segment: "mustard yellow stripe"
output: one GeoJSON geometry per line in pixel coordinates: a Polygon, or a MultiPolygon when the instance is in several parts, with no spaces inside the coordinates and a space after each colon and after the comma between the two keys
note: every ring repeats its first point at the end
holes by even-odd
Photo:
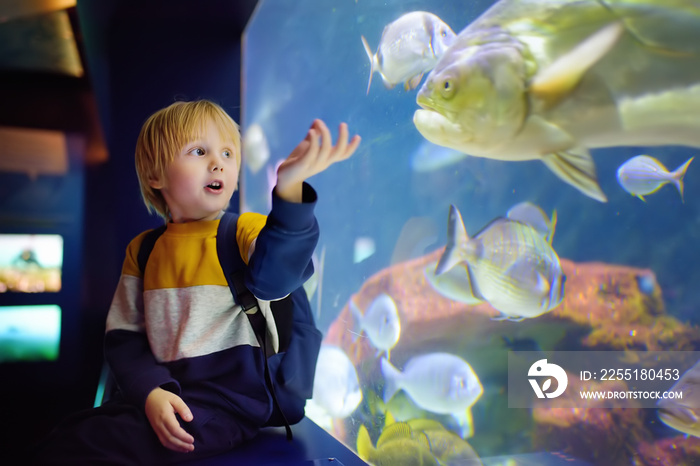
{"type": "Polygon", "coordinates": [[[240,215],[237,224],[237,229],[236,238],[241,256],[246,264],[248,263],[249,255],[251,246],[265,225],[267,218],[266,216],[258,213],[248,212],[240,215]]]}

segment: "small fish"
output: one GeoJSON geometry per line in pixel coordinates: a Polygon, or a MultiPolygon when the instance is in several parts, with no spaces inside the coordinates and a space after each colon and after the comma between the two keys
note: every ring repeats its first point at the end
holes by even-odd
{"type": "Polygon", "coordinates": [[[645,155],[639,155],[628,160],[619,167],[617,173],[617,178],[620,185],[628,192],[644,201],[645,200],[643,196],[654,193],[667,183],[671,183],[675,185],[679,192],[683,201],[684,179],[687,168],[694,158],[692,157],[674,171],[670,173],[664,165],[655,158],[645,155]]]}
{"type": "Polygon", "coordinates": [[[349,303],[349,307],[354,319],[358,322],[359,330],[358,334],[363,331],[367,334],[372,344],[377,350],[377,356],[386,351],[388,359],[390,351],[400,339],[400,321],[396,304],[392,298],[387,293],[381,293],[372,302],[364,315],[351,298],[349,303]]]}
{"type": "Polygon", "coordinates": [[[367,259],[373,255],[376,251],[376,245],[375,241],[370,237],[362,236],[355,239],[354,245],[353,256],[353,263],[357,264],[367,259]]]}
{"type": "Polygon", "coordinates": [[[415,11],[403,15],[384,28],[377,51],[374,55],[363,35],[361,39],[371,65],[367,94],[370,88],[374,71],[378,72],[387,88],[391,89],[398,83],[403,82],[405,90],[414,89],[419,85],[424,74],[432,69],[448,47],[452,44],[456,36],[450,27],[434,14],[422,11],[415,11]]]}
{"type": "Polygon", "coordinates": [[[652,296],[657,286],[657,282],[655,277],[653,273],[643,273],[635,276],[639,291],[645,295],[652,296]]]}
{"type": "Polygon", "coordinates": [[[560,304],[564,295],[565,278],[558,256],[542,233],[530,225],[507,218],[499,217],[491,222],[472,238],[467,235],[461,215],[453,204],[449,212],[447,246],[436,267],[436,275],[441,275],[459,264],[465,267],[470,277],[470,283],[474,296],[486,301],[503,314],[503,319],[518,320],[536,317],[552,310],[560,304]]]}
{"type": "Polygon", "coordinates": [[[362,400],[362,392],[360,388],[359,379],[355,368],[351,361],[343,350],[333,345],[323,344],[320,350],[315,375],[312,399],[313,404],[320,408],[332,418],[339,419],[345,418],[354,412],[362,400]]]}
{"type": "Polygon", "coordinates": [[[685,372],[681,377],[669,390],[672,392],[682,392],[682,398],[670,399],[672,398],[662,399],[657,403],[659,419],[670,427],[691,436],[700,437],[700,362],[698,362],[685,372]]]}
{"type": "Polygon", "coordinates": [[[246,166],[250,169],[252,173],[256,173],[266,164],[270,157],[270,151],[266,136],[261,126],[256,123],[247,128],[242,137],[242,156],[246,166]]]}
{"type": "Polygon", "coordinates": [[[402,373],[383,357],[381,361],[381,370],[385,380],[383,399],[387,404],[397,391],[404,390],[419,407],[434,413],[451,415],[457,420],[464,438],[470,437],[473,433],[473,425],[471,417],[471,406],[479,399],[483,392],[483,388],[477,376],[469,364],[461,358],[452,354],[439,352],[416,356],[407,362],[402,373]]]}

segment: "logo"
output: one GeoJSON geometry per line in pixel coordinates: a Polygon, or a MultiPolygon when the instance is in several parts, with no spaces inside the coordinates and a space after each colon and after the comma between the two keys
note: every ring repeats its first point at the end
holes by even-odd
{"type": "Polygon", "coordinates": [[[528,377],[549,377],[541,387],[536,379],[528,379],[538,398],[555,398],[561,395],[566,389],[568,382],[568,378],[565,371],[559,366],[551,363],[547,363],[547,359],[541,359],[532,364],[528,372],[528,377]],[[557,383],[557,388],[552,392],[548,392],[551,386],[552,378],[556,379],[557,383]]]}

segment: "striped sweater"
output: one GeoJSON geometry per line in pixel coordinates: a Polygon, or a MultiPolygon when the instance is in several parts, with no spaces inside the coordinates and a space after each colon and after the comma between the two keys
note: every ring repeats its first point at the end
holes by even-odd
{"type": "MultiPolygon", "coordinates": [[[[148,394],[157,386],[182,396],[188,402],[193,400],[240,416],[257,425],[263,425],[270,415],[273,405],[264,380],[264,356],[248,319],[234,300],[219,262],[216,249],[216,237],[219,220],[170,224],[155,244],[142,276],[136,259],[146,231],[133,239],[128,246],[121,276],[107,318],[105,341],[105,355],[122,394],[127,401],[143,408],[148,394]]],[[[313,212],[317,193],[305,183],[303,203],[288,203],[273,195],[273,204],[269,216],[246,212],[237,219],[236,246],[247,265],[245,276],[246,285],[259,300],[272,300],[282,298],[303,284],[313,273],[311,257],[320,233],[313,212]]],[[[268,328],[273,332],[275,327],[268,322],[268,328]]]]}

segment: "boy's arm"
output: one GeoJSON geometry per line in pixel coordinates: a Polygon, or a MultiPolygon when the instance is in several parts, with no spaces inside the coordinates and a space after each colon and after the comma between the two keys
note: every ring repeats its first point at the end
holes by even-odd
{"type": "Polygon", "coordinates": [[[179,385],[164,366],[158,364],[151,350],[145,330],[143,296],[143,281],[136,259],[143,235],[140,235],[129,244],[120,279],[108,314],[104,344],[105,357],[121,391],[127,401],[143,409],[148,394],[157,386],[177,394],[181,393],[179,385]]]}
{"type": "Polygon", "coordinates": [[[302,203],[284,201],[273,192],[272,209],[268,216],[252,213],[244,213],[239,217],[237,227],[237,241],[243,258],[248,264],[245,277],[245,283],[248,288],[257,298],[265,300],[276,300],[284,297],[302,285],[313,273],[312,255],[319,238],[319,227],[313,212],[316,202],[316,193],[310,185],[304,183],[302,191],[302,203]]]}
{"type": "MultiPolygon", "coordinates": [[[[340,123],[337,143],[333,145],[331,134],[324,122],[317,119],[312,124],[305,137],[277,169],[277,183],[273,193],[272,209],[266,223],[254,243],[254,253],[247,250],[249,242],[237,235],[237,240],[244,260],[249,260],[245,284],[258,299],[271,300],[282,298],[301,286],[313,274],[312,255],[319,237],[318,225],[313,213],[317,198],[316,192],[304,181],[314,175],[322,172],[331,165],[351,157],[361,141],[357,135],[348,141],[348,129],[345,123],[340,123]]],[[[248,228],[244,215],[239,218],[239,230],[248,228]]],[[[251,238],[256,235],[249,233],[243,236],[251,238]]]]}

